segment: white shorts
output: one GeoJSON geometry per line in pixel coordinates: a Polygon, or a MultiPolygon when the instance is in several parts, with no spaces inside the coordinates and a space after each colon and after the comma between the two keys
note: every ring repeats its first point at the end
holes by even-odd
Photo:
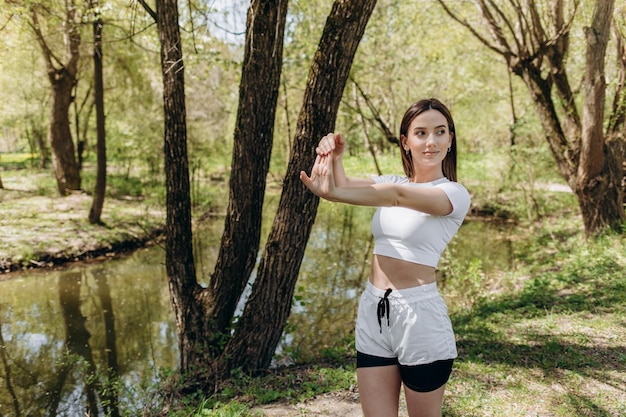
{"type": "Polygon", "coordinates": [[[457,358],[457,352],[455,338],[445,302],[441,296],[435,283],[404,289],[391,291],[385,298],[386,291],[375,287],[368,280],[366,288],[360,298],[356,326],[356,348],[358,352],[381,358],[396,358],[400,365],[410,366],[427,364],[437,361],[457,358]]]}

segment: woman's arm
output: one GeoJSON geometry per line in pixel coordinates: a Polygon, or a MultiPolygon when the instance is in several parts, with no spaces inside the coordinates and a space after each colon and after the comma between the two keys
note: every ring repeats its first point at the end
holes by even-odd
{"type": "Polygon", "coordinates": [[[383,207],[391,207],[395,206],[413,209],[425,213],[433,215],[443,216],[451,213],[453,208],[449,198],[443,190],[431,187],[427,188],[412,187],[408,185],[387,183],[381,184],[373,184],[365,186],[351,187],[336,187],[328,192],[325,198],[331,201],[339,202],[356,205],[383,207]]]}
{"type": "Polygon", "coordinates": [[[334,177],[334,164],[330,155],[317,157],[310,178],[302,171],[300,177],[304,184],[315,194],[322,198],[332,201],[364,206],[390,207],[395,206],[409,208],[430,214],[443,216],[452,212],[453,207],[446,193],[441,189],[430,187],[426,188],[412,187],[407,185],[388,183],[379,184],[371,183],[367,185],[353,186],[337,186],[334,177]]]}

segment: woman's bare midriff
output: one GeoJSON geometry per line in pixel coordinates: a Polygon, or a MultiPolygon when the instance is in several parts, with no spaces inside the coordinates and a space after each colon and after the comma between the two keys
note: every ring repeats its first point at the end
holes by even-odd
{"type": "Polygon", "coordinates": [[[374,255],[371,269],[370,282],[376,287],[382,289],[390,288],[395,290],[409,288],[432,283],[436,281],[436,277],[435,268],[427,265],[413,263],[399,259],[378,255],[374,255]]]}

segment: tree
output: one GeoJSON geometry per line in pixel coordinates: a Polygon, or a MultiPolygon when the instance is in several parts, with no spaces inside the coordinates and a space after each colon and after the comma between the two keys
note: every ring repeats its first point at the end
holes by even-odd
{"type": "Polygon", "coordinates": [[[167,194],[167,218],[166,263],[179,335],[181,370],[192,375],[191,381],[203,383],[211,379],[202,372],[208,361],[214,362],[220,353],[217,338],[228,330],[239,297],[254,267],[260,236],[261,212],[272,142],[273,124],[281,67],[283,32],[288,2],[252,1],[248,14],[248,26],[238,111],[228,212],[219,259],[210,289],[202,289],[197,282],[191,249],[191,231],[187,158],[183,127],[185,123],[184,106],[182,57],[175,0],[168,3],[157,3],[157,22],[163,50],[164,98],[168,103],[174,82],[168,74],[179,74],[177,97],[183,101],[174,108],[165,106],[167,194]],[[169,142],[177,143],[176,157],[167,151],[169,142]],[[178,114],[176,127],[169,123],[175,110],[178,114]],[[173,49],[180,54],[167,56],[167,52],[173,49]],[[181,67],[170,67],[165,63],[173,63],[181,67]],[[169,180],[176,174],[178,181],[169,180]]]}
{"type": "Polygon", "coordinates": [[[107,167],[106,152],[105,118],[104,105],[103,69],[102,60],[102,37],[103,21],[99,11],[99,3],[96,1],[90,4],[96,15],[93,23],[94,45],[93,57],[94,59],[94,96],[96,112],[97,154],[97,170],[94,196],[88,218],[91,224],[100,223],[106,188],[106,171],[107,167]]]}
{"type": "Polygon", "coordinates": [[[274,134],[274,123],[282,69],[283,43],[288,1],[251,1],[248,12],[245,48],[239,92],[239,103],[234,135],[234,145],[232,155],[229,200],[218,260],[211,281],[212,293],[210,297],[212,301],[208,314],[214,322],[214,331],[226,332],[231,323],[240,297],[249,279],[257,260],[261,230],[262,210],[274,134]]]}
{"type": "Polygon", "coordinates": [[[186,115],[183,53],[178,18],[177,0],[156,0],[156,14],[143,2],[144,6],[156,20],[161,47],[161,70],[163,77],[164,143],[164,152],[166,179],[166,269],[172,302],[176,320],[181,356],[181,368],[184,372],[188,371],[191,364],[196,365],[200,363],[188,361],[188,352],[196,350],[203,331],[197,327],[199,311],[194,298],[201,292],[195,280],[196,274],[193,253],[192,238],[189,170],[187,147],[186,115]]]}
{"type": "Polygon", "coordinates": [[[319,199],[311,194],[300,182],[298,175],[301,170],[309,170],[313,163],[315,155],[314,149],[320,137],[334,129],[338,109],[356,51],[376,2],[375,0],[336,0],[327,19],[319,44],[311,65],[295,135],[294,146],[285,176],[280,201],[249,298],[232,336],[227,342],[222,359],[228,363],[228,370],[238,366],[244,370],[253,372],[269,366],[289,314],[298,273],[317,210],[319,199]]]}
{"type": "Polygon", "coordinates": [[[79,190],[81,186],[81,179],[77,161],[75,148],[70,128],[69,111],[73,98],[73,90],[76,85],[81,38],[80,33],[80,21],[82,17],[74,0],[69,0],[60,14],[62,18],[61,24],[63,37],[62,41],[65,48],[64,52],[65,56],[59,56],[54,52],[47,39],[47,34],[43,32],[47,22],[40,20],[40,14],[48,14],[53,15],[50,9],[39,3],[30,3],[29,8],[30,19],[28,23],[33,31],[43,54],[48,76],[52,89],[51,117],[48,132],[48,137],[51,147],[53,164],[56,177],[58,190],[61,195],[66,195],[69,190],[79,190]]]}
{"type": "Polygon", "coordinates": [[[254,372],[269,365],[288,317],[297,276],[319,200],[302,186],[298,178],[300,170],[309,168],[313,164],[315,146],[319,137],[333,129],[337,111],[356,49],[375,4],[373,0],[335,1],[311,67],[296,135],[296,143],[285,181],[280,205],[250,297],[239,321],[234,318],[236,306],[246,286],[255,263],[259,240],[261,211],[272,141],[273,122],[278,93],[287,2],[263,0],[251,2],[248,12],[245,51],[240,88],[240,101],[235,132],[228,212],[220,255],[209,286],[204,289],[197,283],[191,248],[191,233],[188,166],[185,144],[184,80],[176,4],[176,0],[158,0],[156,14],[143,5],[156,18],[161,42],[165,109],[165,158],[167,199],[166,240],[166,266],[179,337],[181,369],[188,377],[188,386],[214,386],[237,366],[245,372],[254,372]]]}
{"type": "Polygon", "coordinates": [[[608,109],[604,108],[608,85],[605,78],[605,60],[615,0],[596,0],[590,26],[585,28],[586,58],[584,66],[582,117],[578,106],[579,99],[570,81],[566,65],[569,51],[571,31],[579,5],[578,1],[566,2],[562,0],[541,2],[512,0],[497,2],[490,0],[473,0],[480,12],[480,24],[473,24],[445,0],[438,0],[447,13],[466,28],[486,46],[503,57],[510,71],[521,78],[531,94],[545,134],[560,173],[577,196],[587,236],[595,235],[608,228],[621,232],[626,218],[623,201],[624,119],[626,112],[626,91],[623,83],[626,66],[623,32],[615,31],[618,48],[617,65],[620,81],[615,87],[613,103],[608,109]]]}

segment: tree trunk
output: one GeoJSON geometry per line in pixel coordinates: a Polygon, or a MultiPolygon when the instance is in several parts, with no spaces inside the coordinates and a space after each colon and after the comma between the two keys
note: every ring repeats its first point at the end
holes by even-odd
{"type": "Polygon", "coordinates": [[[93,224],[101,223],[101,216],[105,197],[107,161],[106,156],[105,117],[104,106],[103,66],[102,61],[102,36],[103,22],[101,17],[97,11],[97,17],[93,23],[94,39],[94,96],[96,112],[97,150],[97,170],[96,181],[93,200],[89,215],[89,222],[93,224]]]}
{"type": "Polygon", "coordinates": [[[157,26],[161,45],[161,66],[163,78],[164,120],[164,152],[166,180],[166,269],[176,322],[179,341],[181,370],[187,371],[193,363],[199,363],[199,346],[204,346],[203,324],[206,318],[202,314],[202,303],[196,303],[194,295],[201,290],[197,283],[192,244],[191,209],[189,171],[187,149],[183,54],[178,21],[177,0],[157,0],[156,5],[157,26]]]}
{"type": "Polygon", "coordinates": [[[39,22],[39,18],[36,8],[41,5],[31,4],[31,27],[41,48],[47,68],[47,73],[52,87],[51,102],[51,118],[48,133],[48,137],[51,147],[53,166],[60,195],[66,195],[69,190],[79,190],[81,186],[81,180],[77,162],[75,148],[72,138],[69,119],[69,111],[73,98],[72,92],[76,82],[77,67],[79,56],[80,37],[79,22],[77,22],[77,8],[74,1],[68,1],[65,5],[63,26],[66,56],[66,62],[60,62],[54,55],[46,41],[39,22]]]}
{"type": "Polygon", "coordinates": [[[44,134],[43,128],[33,126],[32,133],[35,137],[36,142],[39,149],[39,163],[38,165],[40,169],[46,169],[50,160],[50,153],[45,139],[44,134]]]}
{"type": "Polygon", "coordinates": [[[231,170],[229,201],[218,259],[211,281],[213,318],[216,332],[227,332],[240,297],[249,279],[256,262],[259,249],[263,204],[273,140],[274,125],[282,66],[284,32],[288,0],[256,0],[251,2],[248,12],[244,60],[240,84],[239,101],[235,131],[231,170]]]}
{"type": "Polygon", "coordinates": [[[253,287],[251,295],[237,324],[233,337],[229,339],[223,356],[229,368],[239,367],[246,372],[252,372],[269,366],[282,333],[291,308],[293,293],[304,252],[317,211],[319,199],[307,190],[299,180],[299,171],[311,169],[315,156],[314,150],[320,137],[333,130],[339,105],[355,53],[375,4],[376,0],[336,0],[333,5],[312,63],[295,136],[294,147],[283,185],[283,190],[278,208],[253,287]]]}
{"type": "Polygon", "coordinates": [[[620,232],[625,218],[624,212],[621,167],[621,160],[615,156],[605,139],[603,128],[605,109],[606,83],[604,72],[604,62],[609,37],[614,5],[614,0],[596,1],[591,27],[586,28],[587,45],[585,83],[585,98],[583,110],[581,152],[578,167],[576,192],[587,234],[595,234],[608,227],[620,232]],[[600,200],[604,204],[597,204],[600,200]]]}
{"type": "Polygon", "coordinates": [[[57,182],[58,191],[62,196],[67,195],[68,191],[73,190],[79,190],[81,187],[81,181],[76,156],[75,147],[72,138],[69,120],[69,109],[73,99],[72,94],[73,87],[76,81],[75,74],[71,74],[64,68],[48,74],[52,84],[52,110],[48,136],[51,148],[53,167],[57,182]]]}

